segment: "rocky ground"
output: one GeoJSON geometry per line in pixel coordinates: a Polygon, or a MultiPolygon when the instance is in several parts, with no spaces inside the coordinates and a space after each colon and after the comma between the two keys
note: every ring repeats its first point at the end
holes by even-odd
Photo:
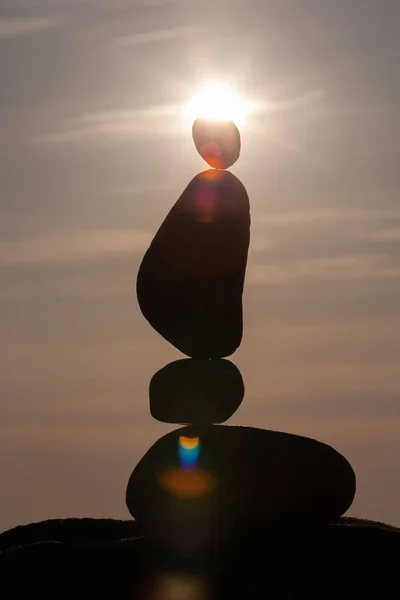
{"type": "Polygon", "coordinates": [[[82,519],[52,520],[15,528],[0,535],[0,584],[3,598],[60,598],[79,599],[124,598],[146,600],[176,600],[259,599],[263,598],[284,599],[302,598],[317,599],[400,599],[400,529],[375,522],[343,517],[338,522],[321,527],[271,531],[254,531],[239,539],[234,537],[223,546],[188,555],[175,553],[155,546],[141,533],[139,525],[133,521],[82,519]]]}

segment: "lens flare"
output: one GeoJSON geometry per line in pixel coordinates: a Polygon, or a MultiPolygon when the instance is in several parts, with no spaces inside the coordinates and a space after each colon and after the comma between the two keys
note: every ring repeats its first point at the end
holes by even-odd
{"type": "Polygon", "coordinates": [[[208,170],[203,172],[199,174],[199,177],[205,182],[213,183],[218,184],[218,182],[223,180],[225,176],[224,171],[214,169],[210,169],[208,170]]]}
{"type": "Polygon", "coordinates": [[[179,445],[186,450],[192,450],[198,447],[200,443],[200,441],[199,437],[190,438],[184,436],[180,436],[179,439],[179,445]]]}
{"type": "Polygon", "coordinates": [[[220,170],[224,168],[224,162],[221,156],[222,152],[220,147],[215,141],[211,141],[202,145],[200,149],[200,153],[206,162],[215,169],[220,170]]]}
{"type": "Polygon", "coordinates": [[[197,467],[200,451],[200,437],[192,437],[180,436],[178,443],[178,454],[180,463],[180,467],[175,467],[162,472],[158,474],[158,481],[162,488],[174,495],[180,499],[196,499],[214,490],[216,486],[216,478],[210,473],[202,469],[197,467]]]}
{"type": "Polygon", "coordinates": [[[214,490],[216,486],[216,480],[214,476],[201,469],[195,468],[190,469],[174,468],[159,474],[158,479],[159,483],[163,489],[180,499],[186,500],[198,498],[207,494],[214,490]]]}
{"type": "Polygon", "coordinates": [[[185,573],[164,573],[155,578],[147,584],[140,597],[140,600],[204,600],[209,598],[207,591],[207,583],[201,577],[185,573]]]}
{"type": "Polygon", "coordinates": [[[184,436],[180,436],[178,444],[178,453],[181,467],[186,468],[194,468],[198,462],[200,451],[200,441],[199,437],[190,438],[184,436]]]}
{"type": "Polygon", "coordinates": [[[204,185],[196,190],[194,197],[194,206],[196,210],[197,220],[201,223],[210,224],[214,222],[215,218],[214,216],[218,205],[218,195],[216,190],[211,185],[204,185]]]}

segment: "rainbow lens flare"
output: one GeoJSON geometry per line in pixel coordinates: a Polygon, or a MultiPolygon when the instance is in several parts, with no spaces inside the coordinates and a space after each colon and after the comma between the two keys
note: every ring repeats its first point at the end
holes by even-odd
{"type": "Polygon", "coordinates": [[[158,476],[158,480],[162,488],[180,499],[185,500],[196,499],[214,490],[216,486],[216,481],[215,477],[203,470],[195,468],[191,469],[183,469],[178,467],[166,471],[158,476]]]}
{"type": "Polygon", "coordinates": [[[207,183],[199,187],[196,191],[194,198],[195,207],[197,214],[197,218],[200,223],[213,223],[215,219],[215,214],[218,203],[218,196],[217,192],[211,184],[207,183]]]}
{"type": "Polygon", "coordinates": [[[188,469],[192,469],[196,467],[199,458],[200,450],[200,441],[199,437],[190,438],[184,436],[180,436],[178,444],[178,451],[180,463],[182,468],[188,469]]]}
{"type": "Polygon", "coordinates": [[[158,481],[162,488],[180,499],[196,499],[214,490],[216,486],[216,478],[211,474],[204,470],[197,467],[200,451],[200,437],[195,437],[191,438],[184,436],[180,436],[178,443],[178,451],[180,467],[171,468],[158,475],[158,481]]]}

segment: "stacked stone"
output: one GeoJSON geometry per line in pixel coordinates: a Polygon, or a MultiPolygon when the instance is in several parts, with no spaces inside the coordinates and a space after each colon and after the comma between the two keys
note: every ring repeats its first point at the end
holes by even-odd
{"type": "Polygon", "coordinates": [[[253,428],[220,425],[234,414],[244,398],[244,385],[240,372],[227,358],[240,346],[243,331],[242,298],[250,237],[250,211],[248,195],[242,182],[226,169],[237,161],[240,153],[240,134],[234,123],[196,120],[192,132],[197,150],[212,168],[195,176],[164,220],[143,259],[137,278],[137,296],[142,313],[156,331],[189,358],[173,362],[156,373],[150,384],[150,408],[152,416],[160,421],[187,425],[166,435],[155,443],[137,465],[129,480],[126,499],[129,511],[152,537],[171,547],[203,548],[254,529],[296,525],[324,524],[337,520],[351,505],[355,492],[355,475],[348,461],[331,447],[315,440],[290,434],[253,428]]]}

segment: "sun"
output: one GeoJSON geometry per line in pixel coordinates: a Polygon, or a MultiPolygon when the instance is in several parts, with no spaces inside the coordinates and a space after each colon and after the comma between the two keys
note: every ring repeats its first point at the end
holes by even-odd
{"type": "Polygon", "coordinates": [[[222,82],[214,82],[205,85],[199,89],[188,103],[184,106],[184,115],[190,124],[195,120],[199,118],[211,120],[226,121],[233,121],[238,126],[244,123],[250,112],[250,104],[243,99],[230,85],[222,82]]]}

